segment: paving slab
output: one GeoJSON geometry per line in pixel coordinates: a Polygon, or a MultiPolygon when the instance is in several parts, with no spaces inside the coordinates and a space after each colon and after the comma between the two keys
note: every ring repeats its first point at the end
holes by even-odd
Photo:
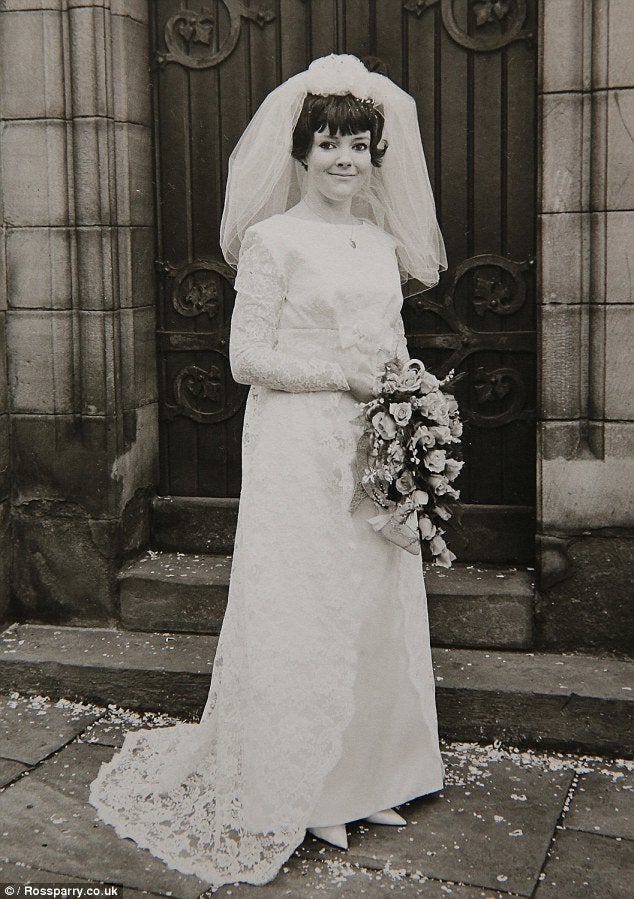
{"type": "Polygon", "coordinates": [[[397,895],[405,897],[418,896],[428,899],[445,899],[450,896],[459,899],[499,899],[503,894],[462,885],[430,880],[418,876],[412,877],[397,869],[388,868],[375,870],[364,869],[327,850],[320,856],[304,855],[301,848],[293,855],[274,880],[268,884],[257,887],[242,883],[223,887],[214,893],[214,897],[256,897],[260,896],[297,897],[304,899],[318,899],[323,896],[344,899],[382,899],[387,896],[397,895]]]}
{"type": "Polygon", "coordinates": [[[89,725],[79,736],[82,742],[120,748],[123,744],[126,733],[140,729],[168,726],[178,723],[179,719],[167,715],[150,713],[141,714],[120,709],[108,709],[104,717],[89,725]]]}
{"type": "Polygon", "coordinates": [[[581,774],[572,798],[565,822],[566,828],[621,837],[634,840],[634,774],[625,768],[606,765],[587,773],[581,774]]]}
{"type": "MultiPolygon", "coordinates": [[[[192,897],[207,889],[206,884],[173,871],[131,841],[119,839],[111,828],[101,823],[86,799],[89,784],[95,777],[100,764],[112,756],[111,748],[77,741],[44,762],[22,782],[11,787],[0,796],[0,814],[6,822],[2,834],[2,854],[15,862],[28,858],[29,866],[54,873],[58,880],[72,878],[74,882],[110,882],[156,894],[192,897]]],[[[296,852],[273,882],[263,887],[253,887],[246,884],[230,885],[216,892],[218,896],[247,895],[301,896],[326,895],[379,897],[395,893],[407,896],[442,897],[452,895],[466,899],[496,898],[499,894],[454,884],[443,884],[417,875],[413,878],[390,868],[371,871],[360,870],[344,860],[322,858],[314,851],[304,854],[296,852]]],[[[54,882],[37,878],[30,874],[27,879],[33,882],[54,882]]],[[[305,842],[324,845],[310,836],[305,842]]]]}
{"type": "Polygon", "coordinates": [[[5,697],[0,697],[0,758],[21,762],[28,765],[34,765],[70,741],[99,716],[67,703],[61,706],[49,703],[42,697],[29,700],[5,697]]]}
{"type": "Polygon", "coordinates": [[[150,891],[190,899],[198,896],[209,886],[196,878],[173,870],[131,840],[119,838],[112,827],[101,822],[96,811],[87,801],[89,783],[94,779],[101,764],[113,755],[108,747],[74,743],[0,793],[1,846],[0,855],[9,861],[17,862],[26,861],[32,866],[62,875],[120,884],[133,889],[150,891]]]}
{"type": "MultiPolygon", "coordinates": [[[[328,863],[319,856],[319,848],[325,844],[308,834],[302,848],[307,847],[306,857],[299,853],[285,865],[288,871],[281,871],[277,878],[265,888],[277,895],[312,895],[311,890],[318,889],[317,895],[338,891],[339,896],[344,885],[346,896],[382,896],[388,892],[435,897],[448,896],[447,889],[452,889],[452,895],[473,899],[484,895],[491,896],[496,894],[467,886],[429,881],[419,867],[410,865],[395,872],[390,870],[391,858],[382,859],[379,852],[374,852],[363,860],[378,870],[370,874],[356,870],[357,876],[351,879],[351,872],[337,872],[338,867],[353,868],[354,864],[338,853],[339,861],[333,856],[328,857],[328,863]],[[322,865],[319,872],[314,870],[315,865],[322,865]],[[306,880],[307,870],[311,877],[306,880]]],[[[29,775],[32,781],[40,782],[54,788],[65,796],[81,802],[87,799],[89,785],[96,775],[100,764],[112,757],[111,747],[98,744],[85,743],[81,737],[48,759],[29,775]]],[[[144,886],[154,892],[160,892],[164,886],[152,875],[152,879],[127,885],[139,887],[144,886]]],[[[226,896],[229,889],[240,890],[239,894],[260,889],[242,883],[239,887],[224,887],[226,896]]],[[[393,828],[375,828],[379,843],[393,828]]],[[[100,876],[90,867],[82,872],[96,879],[100,876]]],[[[146,858],[148,853],[132,845],[140,857],[146,858]]],[[[89,816],[96,814],[90,805],[89,816]]],[[[124,725],[120,725],[119,733],[123,733],[124,725]]],[[[131,844],[128,839],[118,843],[131,844]]],[[[104,870],[98,866],[97,873],[104,870]]]]}
{"type": "Polygon", "coordinates": [[[57,883],[89,885],[97,882],[78,877],[62,877],[57,873],[47,871],[43,869],[30,866],[23,862],[8,862],[0,861],[0,882],[4,883],[21,884],[41,883],[46,884],[57,883]]]}
{"type": "MultiPolygon", "coordinates": [[[[440,793],[404,804],[400,809],[409,823],[401,828],[373,826],[361,821],[348,826],[350,849],[344,853],[308,835],[274,880],[266,886],[228,885],[214,895],[225,896],[258,895],[310,897],[325,895],[381,897],[394,893],[440,898],[450,895],[472,899],[499,899],[513,895],[532,895],[531,887],[548,888],[547,879],[538,881],[553,833],[558,834],[545,873],[556,865],[569,865],[596,890],[604,869],[592,854],[609,842],[574,848],[571,860],[561,852],[567,847],[565,832],[616,843],[618,838],[583,832],[595,807],[601,812],[593,822],[607,829],[613,826],[614,813],[624,818],[633,802],[631,787],[633,763],[505,748],[441,742],[446,768],[446,786],[440,793]],[[576,772],[579,777],[577,794],[568,808],[569,786],[576,772]],[[561,809],[566,810],[566,831],[555,827],[561,809]]],[[[31,882],[121,882],[131,899],[144,891],[153,895],[196,896],[208,890],[205,883],[175,872],[131,840],[120,840],[87,802],[89,785],[128,730],[174,723],[168,716],[141,715],[124,709],[79,706],[96,717],[80,735],[0,792],[0,820],[12,822],[0,827],[0,858],[5,855],[31,882]],[[29,870],[49,872],[50,881],[36,877],[24,870],[28,863],[29,870]]],[[[609,899],[621,893],[585,892],[575,894],[609,899]]],[[[612,861],[628,872],[628,862],[621,864],[622,855],[612,861]]],[[[56,707],[40,698],[41,711],[56,707]]],[[[548,897],[566,896],[560,892],[549,892],[548,897]]]]}
{"type": "Polygon", "coordinates": [[[634,876],[634,845],[629,841],[573,830],[560,830],[557,834],[552,853],[545,866],[544,875],[535,892],[535,899],[622,899],[631,899],[634,876]]]}
{"type": "Polygon", "coordinates": [[[573,772],[524,766],[503,755],[497,759],[484,755],[480,759],[449,751],[446,755],[446,785],[441,792],[403,804],[399,810],[409,823],[401,827],[388,827],[359,822],[350,826],[348,856],[361,862],[368,857],[390,862],[396,867],[416,867],[424,874],[442,880],[456,881],[491,889],[499,889],[529,896],[536,884],[547,850],[573,778],[573,772]]]}
{"type": "MultiPolygon", "coordinates": [[[[51,872],[22,863],[10,862],[4,862],[0,861],[0,883],[7,884],[61,884],[71,886],[77,885],[92,886],[101,885],[101,881],[91,881],[81,877],[77,877],[51,872]]],[[[119,893],[120,899],[139,899],[143,896],[149,896],[160,895],[144,891],[140,891],[122,887],[119,893]]]]}
{"type": "Polygon", "coordinates": [[[37,781],[54,787],[68,796],[87,800],[89,785],[97,774],[101,764],[111,759],[113,754],[112,749],[106,746],[86,744],[78,740],[68,745],[54,756],[46,760],[31,772],[28,776],[31,781],[37,781]]]}
{"type": "Polygon", "coordinates": [[[0,789],[20,775],[23,771],[28,770],[29,766],[16,761],[4,759],[0,759],[0,789]]]}

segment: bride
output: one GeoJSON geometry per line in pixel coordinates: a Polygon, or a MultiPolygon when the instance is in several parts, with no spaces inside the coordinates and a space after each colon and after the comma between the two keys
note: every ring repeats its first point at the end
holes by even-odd
{"type": "Polygon", "coordinates": [[[210,691],[200,722],[128,733],[120,751],[100,769],[89,798],[103,820],[177,870],[196,875],[215,889],[238,880],[260,885],[272,880],[307,832],[347,849],[346,823],[363,818],[382,824],[406,824],[393,807],[443,787],[425,592],[420,558],[385,540],[367,521],[375,508],[366,499],[351,513],[359,404],[371,398],[381,366],[390,358],[408,359],[401,314],[401,279],[411,276],[431,286],[446,263],[424,159],[414,101],[386,77],[368,71],[356,57],[330,55],[282,84],[266,98],[232,153],[220,242],[227,262],[237,267],[230,345],[231,370],[237,382],[249,384],[242,443],[243,477],[228,602],[213,667],[210,691]]]}

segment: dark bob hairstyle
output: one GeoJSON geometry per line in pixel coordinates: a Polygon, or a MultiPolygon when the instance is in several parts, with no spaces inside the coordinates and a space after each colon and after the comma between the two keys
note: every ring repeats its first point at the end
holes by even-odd
{"type": "Polygon", "coordinates": [[[293,133],[292,156],[297,159],[305,166],[305,160],[313,144],[315,132],[328,132],[331,136],[337,134],[348,135],[366,131],[370,131],[370,151],[372,165],[379,167],[387,148],[386,141],[380,147],[384,124],[383,114],[371,101],[358,99],[350,93],[343,95],[323,95],[307,94],[293,133]]]}

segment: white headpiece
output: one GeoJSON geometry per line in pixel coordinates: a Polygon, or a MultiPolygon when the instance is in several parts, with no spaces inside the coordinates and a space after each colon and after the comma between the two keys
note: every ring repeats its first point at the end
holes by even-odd
{"type": "Polygon", "coordinates": [[[353,199],[352,211],[355,216],[369,219],[393,235],[397,242],[397,254],[402,273],[431,287],[438,282],[439,272],[447,267],[444,243],[436,218],[435,207],[422,145],[414,99],[385,76],[370,72],[356,56],[332,54],[314,61],[307,70],[289,78],[266,97],[239,140],[230,158],[225,202],[220,231],[220,244],[226,261],[235,268],[245,230],[254,223],[287,210],[301,200],[305,169],[291,156],[293,132],[307,94],[342,95],[349,93],[360,99],[369,99],[382,110],[385,121],[383,136],[389,145],[380,168],[373,166],[367,183],[353,199]]]}

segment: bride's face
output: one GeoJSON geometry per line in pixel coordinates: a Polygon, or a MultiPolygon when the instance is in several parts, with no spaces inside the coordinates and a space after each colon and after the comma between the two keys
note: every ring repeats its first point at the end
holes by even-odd
{"type": "Polygon", "coordinates": [[[328,132],[314,132],[313,143],[305,160],[307,168],[306,174],[308,190],[316,190],[325,198],[331,201],[348,200],[361,189],[371,168],[370,139],[370,131],[365,131],[349,135],[336,134],[332,135],[328,132]]]}

